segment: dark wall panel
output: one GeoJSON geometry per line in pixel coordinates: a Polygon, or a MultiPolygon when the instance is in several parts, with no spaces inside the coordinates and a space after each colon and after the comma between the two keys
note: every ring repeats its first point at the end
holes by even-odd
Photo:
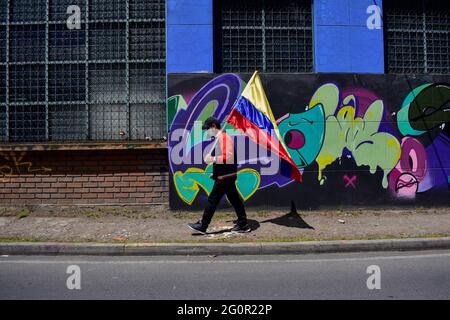
{"type": "MultiPolygon", "coordinates": [[[[450,179],[450,104],[450,76],[418,76],[342,74],[262,74],[262,82],[279,128],[280,133],[293,160],[303,173],[303,183],[295,182],[279,174],[279,170],[271,174],[266,174],[261,170],[277,159],[272,155],[256,154],[257,164],[248,160],[256,158],[250,152],[253,143],[244,136],[229,129],[237,144],[239,165],[238,188],[248,206],[289,206],[292,200],[302,208],[314,208],[324,205],[373,205],[380,206],[393,204],[450,205],[449,185],[450,179]]],[[[194,130],[195,121],[200,121],[213,114],[223,122],[249,79],[251,74],[170,74],[168,110],[169,126],[169,154],[171,173],[170,205],[175,209],[197,208],[204,205],[213,183],[209,176],[209,168],[202,162],[189,161],[195,159],[194,150],[206,148],[210,143],[201,133],[196,136],[194,130]]]]}

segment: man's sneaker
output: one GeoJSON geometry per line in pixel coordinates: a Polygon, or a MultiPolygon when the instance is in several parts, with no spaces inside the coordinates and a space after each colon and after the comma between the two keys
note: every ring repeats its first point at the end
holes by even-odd
{"type": "Polygon", "coordinates": [[[188,226],[189,228],[202,234],[206,234],[207,227],[203,226],[203,224],[199,221],[196,223],[189,223],[188,226]]]}
{"type": "Polygon", "coordinates": [[[251,231],[251,229],[248,225],[248,224],[240,226],[241,225],[237,224],[232,228],[231,232],[240,233],[247,233],[251,231]]]}

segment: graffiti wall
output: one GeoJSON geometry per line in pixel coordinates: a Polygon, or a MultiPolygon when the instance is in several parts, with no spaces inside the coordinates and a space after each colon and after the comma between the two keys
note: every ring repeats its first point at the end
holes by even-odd
{"type": "MultiPolygon", "coordinates": [[[[303,174],[303,181],[299,183],[279,174],[263,174],[263,169],[276,160],[270,153],[262,152],[256,157],[248,157],[246,151],[255,147],[247,137],[229,127],[225,128],[233,137],[237,146],[245,151],[238,152],[239,173],[236,185],[247,206],[289,206],[292,200],[300,208],[314,208],[340,205],[363,206],[398,205],[407,204],[429,206],[450,204],[450,76],[357,75],[349,74],[262,74],[263,85],[283,139],[290,155],[303,174]]],[[[251,74],[170,74],[169,80],[168,118],[170,171],[170,204],[173,209],[202,208],[214,182],[210,179],[211,167],[199,161],[190,161],[199,154],[193,151],[197,148],[206,150],[211,142],[203,135],[197,133],[198,123],[212,115],[224,121],[250,78],[251,74]],[[182,158],[189,161],[180,161],[180,153],[182,158]]],[[[224,198],[223,207],[228,204],[224,198]]]]}

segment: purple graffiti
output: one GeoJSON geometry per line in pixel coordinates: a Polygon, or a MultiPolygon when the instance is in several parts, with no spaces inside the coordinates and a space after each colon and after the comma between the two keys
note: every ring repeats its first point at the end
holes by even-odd
{"type": "Polygon", "coordinates": [[[390,189],[400,196],[409,197],[413,197],[418,192],[420,183],[425,179],[427,172],[427,154],[422,144],[414,138],[410,137],[406,137],[402,139],[401,148],[401,154],[400,159],[397,165],[390,174],[390,189]]]}

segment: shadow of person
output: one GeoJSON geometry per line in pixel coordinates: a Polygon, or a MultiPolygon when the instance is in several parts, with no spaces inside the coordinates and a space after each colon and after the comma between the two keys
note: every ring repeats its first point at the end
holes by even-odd
{"type": "MultiPolygon", "coordinates": [[[[247,219],[248,225],[252,232],[253,231],[254,231],[260,228],[260,223],[258,221],[251,219],[247,219]]],[[[233,222],[231,223],[235,224],[239,221],[236,220],[232,220],[234,221],[226,221],[229,222],[233,222]]]]}
{"type": "Polygon", "coordinates": [[[231,228],[227,228],[219,230],[207,232],[204,234],[196,232],[192,233],[193,236],[199,236],[212,235],[216,235],[225,234],[231,232],[231,229],[233,228],[229,227],[231,228]]]}
{"type": "MultiPolygon", "coordinates": [[[[232,229],[232,227],[228,227],[230,228],[224,228],[220,230],[210,231],[212,232],[206,232],[206,234],[197,233],[197,232],[192,233],[193,236],[215,235],[218,235],[230,233],[232,229]]],[[[252,232],[260,228],[260,224],[258,221],[250,219],[248,219],[248,224],[252,232]]],[[[237,220],[233,220],[235,221],[226,221],[229,222],[233,222],[234,224],[237,223],[237,220]]]]}
{"type": "Polygon", "coordinates": [[[308,229],[315,230],[314,227],[311,226],[305,221],[303,219],[297,211],[296,207],[294,202],[292,200],[291,205],[291,212],[290,212],[283,216],[263,221],[260,223],[272,223],[283,226],[294,228],[308,229]]]}

